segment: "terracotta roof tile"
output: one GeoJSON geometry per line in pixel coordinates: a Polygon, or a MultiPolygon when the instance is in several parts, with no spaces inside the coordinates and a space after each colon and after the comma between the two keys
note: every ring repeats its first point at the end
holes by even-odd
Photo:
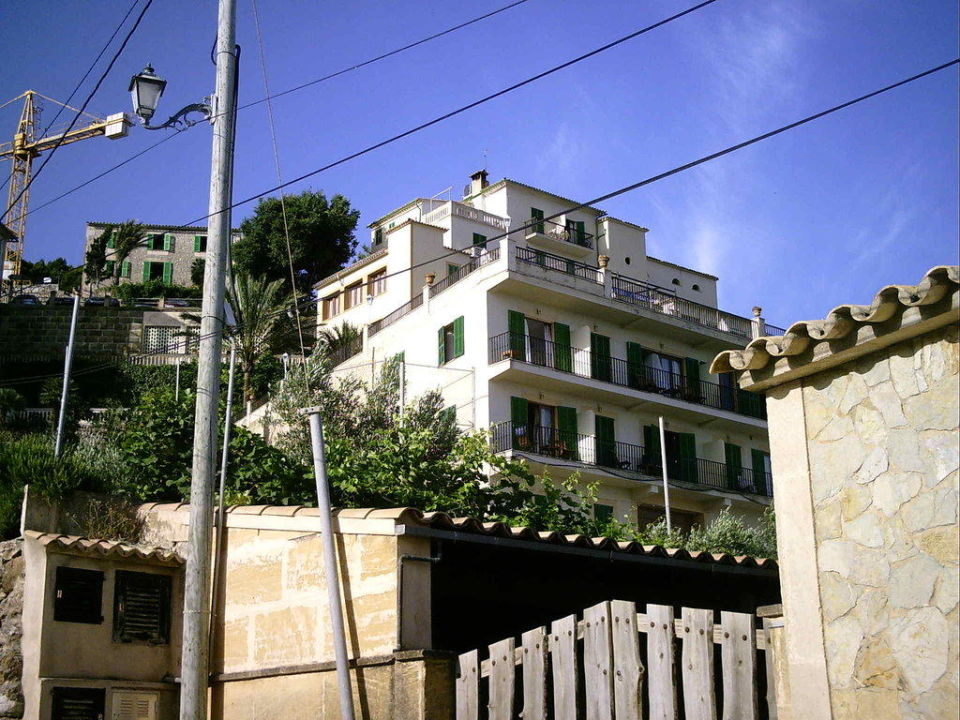
{"type": "Polygon", "coordinates": [[[24,535],[39,542],[42,546],[56,550],[76,552],[84,555],[98,557],[121,557],[147,561],[155,561],[167,564],[183,564],[185,559],[172,549],[155,546],[140,545],[122,542],[55,533],[44,533],[28,529],[24,535]]]}

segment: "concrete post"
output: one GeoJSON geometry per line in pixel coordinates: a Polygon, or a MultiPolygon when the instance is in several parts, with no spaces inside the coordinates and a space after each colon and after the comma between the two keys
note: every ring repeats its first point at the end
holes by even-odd
{"type": "Polygon", "coordinates": [[[755,339],[765,336],[766,332],[765,327],[765,322],[762,316],[762,308],[758,306],[754,306],[752,309],[751,328],[752,338],[755,339]]]}
{"type": "Polygon", "coordinates": [[[61,452],[66,419],[66,410],[67,406],[76,327],[78,318],[80,299],[79,293],[75,293],[69,335],[65,353],[65,363],[61,396],[60,411],[55,442],[55,457],[59,457],[61,452]]]}

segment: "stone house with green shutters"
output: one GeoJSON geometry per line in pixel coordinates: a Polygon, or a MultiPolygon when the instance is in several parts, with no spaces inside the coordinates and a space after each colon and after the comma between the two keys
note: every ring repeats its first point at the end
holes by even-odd
{"type": "MultiPolygon", "coordinates": [[[[191,277],[191,269],[196,259],[206,257],[207,228],[200,226],[183,227],[167,225],[145,225],[145,240],[143,245],[137,248],[122,262],[119,274],[119,282],[145,282],[151,280],[159,280],[167,284],[190,286],[194,284],[191,277]]],[[[92,242],[110,225],[119,223],[88,222],[86,226],[84,252],[84,258],[92,242]]],[[[114,270],[114,260],[108,260],[107,269],[111,274],[114,270]]],[[[112,279],[99,284],[104,287],[113,283],[112,279]]],[[[234,230],[233,240],[239,238],[239,230],[234,230]]],[[[84,291],[90,290],[89,286],[85,284],[84,291]]],[[[111,249],[108,241],[108,257],[111,249]]]]}
{"type": "Polygon", "coordinates": [[[386,359],[401,358],[408,398],[437,387],[463,428],[488,429],[498,451],[523,458],[556,481],[577,472],[584,483],[599,483],[598,512],[645,524],[664,514],[659,417],[665,420],[666,465],[674,523],[685,527],[710,520],[725,507],[753,519],[773,502],[764,400],[739,389],[731,376],[711,377],[706,371],[715,353],[779,331],[762,320],[758,307],[750,318],[717,309],[717,277],[646,255],[646,228],[609,216],[601,210],[507,178],[491,185],[483,171],[472,176],[461,200],[420,197],[371,223],[371,253],[354,265],[317,283],[320,328],[346,322],[363,329],[363,339],[341,355],[335,373],[370,377],[386,359]]]}

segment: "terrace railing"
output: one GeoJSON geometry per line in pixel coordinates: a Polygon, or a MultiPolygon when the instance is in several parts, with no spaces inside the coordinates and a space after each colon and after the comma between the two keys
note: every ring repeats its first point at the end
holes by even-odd
{"type": "Polygon", "coordinates": [[[409,301],[381,319],[370,324],[368,330],[368,336],[372,336],[399,320],[422,305],[423,303],[423,294],[416,294],[409,301]]]}
{"type": "Polygon", "coordinates": [[[528,238],[537,234],[541,234],[558,241],[564,242],[591,249],[594,247],[594,236],[577,228],[563,225],[549,220],[538,220],[532,219],[533,225],[527,229],[526,234],[528,238]]]}
{"type": "Polygon", "coordinates": [[[336,366],[361,353],[363,349],[363,338],[361,334],[359,336],[352,338],[343,346],[329,355],[329,361],[332,366],[336,366]]]}
{"type": "Polygon", "coordinates": [[[761,395],[703,380],[691,379],[683,375],[613,357],[593,355],[588,351],[530,336],[506,332],[491,338],[489,342],[488,359],[491,364],[506,359],[510,359],[573,374],[581,377],[595,379],[621,386],[658,394],[696,404],[737,413],[759,419],[766,419],[765,401],[761,395]]]}
{"type": "Polygon", "coordinates": [[[599,268],[529,247],[517,246],[515,256],[518,261],[568,275],[582,278],[597,284],[602,284],[603,279],[599,268]]]}
{"type": "MultiPolygon", "coordinates": [[[[658,478],[663,474],[661,454],[658,448],[650,450],[641,445],[600,438],[557,428],[515,423],[509,421],[496,424],[492,430],[491,442],[496,453],[512,450],[565,460],[658,478]]],[[[752,469],[699,458],[685,458],[667,455],[667,477],[673,480],[718,489],[773,497],[772,479],[769,473],[756,473],[752,469]]]]}

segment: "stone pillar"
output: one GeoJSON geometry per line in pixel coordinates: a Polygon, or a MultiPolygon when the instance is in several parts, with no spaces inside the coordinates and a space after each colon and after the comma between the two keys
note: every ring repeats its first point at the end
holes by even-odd
{"type": "Polygon", "coordinates": [[[751,330],[752,338],[755,339],[765,336],[766,332],[765,327],[765,322],[762,316],[762,308],[758,306],[754,306],[752,309],[751,330]]]}

